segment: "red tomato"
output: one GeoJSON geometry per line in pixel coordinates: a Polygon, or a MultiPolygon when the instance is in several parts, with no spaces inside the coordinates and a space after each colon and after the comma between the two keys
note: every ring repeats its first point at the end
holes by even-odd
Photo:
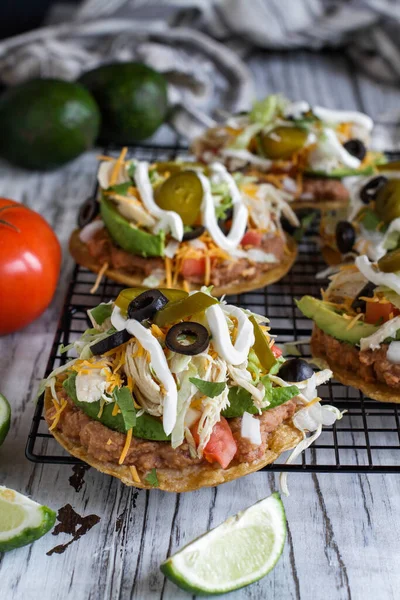
{"type": "MultiPolygon", "coordinates": [[[[223,417],[221,417],[220,421],[215,424],[208,442],[203,451],[204,458],[210,463],[217,462],[225,469],[231,462],[237,451],[237,446],[227,420],[223,417]]],[[[197,446],[199,442],[198,427],[198,422],[191,427],[191,432],[197,446]]]]}
{"type": "Polygon", "coordinates": [[[248,230],[243,237],[241,241],[241,245],[243,246],[247,246],[260,247],[262,241],[263,235],[262,233],[256,230],[248,230]]]}
{"type": "Polygon", "coordinates": [[[59,243],[54,233],[48,224],[39,214],[17,202],[4,198],[0,198],[0,335],[10,333],[27,325],[39,316],[49,304],[54,294],[59,274],[61,259],[61,251],[59,243]]]}
{"type": "Polygon", "coordinates": [[[278,357],[282,356],[282,350],[274,344],[271,349],[273,354],[275,358],[280,358],[278,357]]]}
{"type": "Polygon", "coordinates": [[[396,314],[397,310],[390,302],[386,303],[374,302],[366,302],[366,307],[365,322],[372,324],[378,324],[383,323],[389,320],[391,313],[396,314]]]}
{"type": "Polygon", "coordinates": [[[205,258],[198,258],[200,259],[192,258],[187,258],[189,259],[184,259],[182,265],[181,269],[181,273],[184,279],[194,276],[199,276],[204,275],[205,271],[205,258]]]}

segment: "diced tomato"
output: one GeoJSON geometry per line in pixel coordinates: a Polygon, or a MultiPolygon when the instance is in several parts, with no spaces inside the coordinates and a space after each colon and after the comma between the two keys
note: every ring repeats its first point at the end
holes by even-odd
{"type": "Polygon", "coordinates": [[[275,358],[280,358],[278,357],[282,356],[282,350],[274,344],[271,349],[273,354],[275,358]]]}
{"type": "Polygon", "coordinates": [[[248,230],[243,237],[241,241],[241,245],[244,246],[248,246],[259,247],[261,244],[263,236],[263,234],[257,230],[248,230]]]}
{"type": "Polygon", "coordinates": [[[205,258],[198,258],[200,259],[192,258],[188,258],[183,260],[181,269],[181,273],[184,279],[188,278],[192,276],[199,276],[205,274],[205,258]]]}
{"type": "MultiPolygon", "coordinates": [[[[225,469],[231,462],[237,451],[237,446],[227,420],[223,416],[214,426],[209,440],[203,451],[204,458],[210,463],[217,462],[225,469]]],[[[197,421],[190,429],[197,446],[199,444],[198,423],[197,421]]]]}
{"type": "Polygon", "coordinates": [[[366,309],[365,322],[371,324],[380,324],[385,322],[390,319],[390,314],[393,313],[393,317],[397,315],[398,311],[395,306],[389,302],[385,303],[375,302],[366,302],[366,309]]]}

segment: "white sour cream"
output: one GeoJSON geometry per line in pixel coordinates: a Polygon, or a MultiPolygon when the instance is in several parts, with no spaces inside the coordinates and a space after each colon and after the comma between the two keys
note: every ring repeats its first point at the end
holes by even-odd
{"type": "Polygon", "coordinates": [[[309,160],[309,164],[312,169],[316,171],[322,171],[331,172],[334,168],[338,167],[340,163],[351,169],[357,169],[361,163],[359,159],[351,155],[343,146],[340,142],[335,132],[331,129],[325,128],[322,133],[321,137],[319,138],[317,147],[310,153],[309,160]]]}
{"type": "Polygon", "coordinates": [[[212,336],[212,342],[217,352],[228,364],[237,365],[241,364],[247,359],[250,349],[254,343],[254,333],[253,326],[245,313],[238,307],[231,305],[227,305],[222,308],[220,304],[215,304],[206,309],[206,316],[212,336]],[[235,344],[232,344],[225,315],[229,315],[235,317],[238,322],[238,330],[235,344]]]}
{"type": "Polygon", "coordinates": [[[229,190],[232,198],[233,214],[232,225],[230,231],[227,236],[221,231],[216,217],[214,201],[209,180],[205,175],[200,172],[196,172],[202,185],[203,191],[203,197],[201,209],[202,217],[202,224],[205,226],[213,240],[219,247],[228,252],[233,253],[237,256],[246,255],[236,248],[240,243],[246,230],[248,215],[248,211],[243,202],[241,194],[234,180],[223,165],[218,163],[214,163],[209,167],[213,172],[218,174],[222,180],[228,184],[229,190]]]}
{"type": "Polygon", "coordinates": [[[220,152],[221,155],[227,158],[233,158],[244,161],[249,163],[263,168],[268,169],[272,166],[273,162],[269,159],[258,156],[244,149],[223,148],[220,152]]]}
{"type": "Polygon", "coordinates": [[[391,362],[395,364],[400,364],[400,341],[392,341],[389,345],[386,358],[391,362]]]}
{"type": "Polygon", "coordinates": [[[400,276],[395,273],[384,273],[380,271],[375,270],[369,260],[367,256],[363,255],[356,258],[355,263],[360,272],[370,281],[376,285],[383,285],[389,288],[395,292],[400,295],[400,276]]]}
{"type": "Polygon", "coordinates": [[[244,438],[249,439],[250,442],[255,445],[260,445],[262,441],[260,427],[260,421],[248,412],[244,412],[243,414],[241,426],[241,437],[244,438]]]}
{"type": "Polygon", "coordinates": [[[177,416],[177,386],[168,366],[168,364],[162,348],[160,344],[150,331],[144,327],[137,321],[133,319],[126,320],[126,328],[128,332],[138,340],[145,350],[149,352],[152,366],[157,378],[161,383],[165,391],[163,399],[163,429],[168,436],[172,431],[175,425],[177,416]]]}
{"type": "Polygon", "coordinates": [[[156,228],[157,231],[162,230],[170,231],[172,236],[178,241],[182,241],[184,231],[182,219],[176,212],[163,210],[156,203],[154,199],[153,189],[149,177],[148,170],[149,164],[145,161],[139,161],[136,163],[135,180],[143,204],[149,213],[158,219],[158,222],[156,228]]]}

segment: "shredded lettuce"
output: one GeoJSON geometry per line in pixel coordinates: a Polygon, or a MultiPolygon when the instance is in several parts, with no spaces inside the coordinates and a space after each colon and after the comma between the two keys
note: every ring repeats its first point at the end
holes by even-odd
{"type": "Polygon", "coordinates": [[[132,186],[132,182],[131,181],[127,181],[122,183],[111,186],[106,190],[109,191],[114,192],[116,193],[123,196],[127,195],[128,191],[128,189],[132,186]]]}
{"type": "Polygon", "coordinates": [[[385,286],[379,286],[376,288],[376,292],[382,292],[387,300],[393,304],[396,308],[400,309],[400,297],[396,292],[385,286]]]}
{"type": "MultiPolygon", "coordinates": [[[[251,414],[258,414],[258,410],[254,403],[250,393],[243,388],[234,386],[229,391],[229,399],[230,405],[220,413],[227,418],[241,417],[245,411],[251,414]]],[[[265,391],[265,398],[269,403],[263,410],[268,410],[285,403],[300,393],[298,388],[294,385],[284,387],[273,387],[268,375],[261,378],[265,391]]]]}
{"type": "Polygon", "coordinates": [[[122,418],[125,425],[127,431],[136,425],[136,410],[134,406],[133,397],[131,392],[129,388],[125,387],[119,388],[115,387],[113,391],[113,397],[119,408],[120,409],[122,418]]]}
{"type": "Polygon", "coordinates": [[[113,305],[112,301],[107,303],[102,303],[92,309],[88,310],[88,315],[91,321],[98,325],[102,325],[106,320],[106,319],[110,318],[113,310],[113,305]]]}
{"type": "Polygon", "coordinates": [[[361,218],[360,221],[366,230],[371,231],[372,231],[376,230],[381,221],[381,220],[375,212],[369,209],[366,209],[361,218]]]}
{"type": "Polygon", "coordinates": [[[150,472],[148,473],[144,479],[144,481],[153,487],[158,487],[159,485],[156,468],[152,468],[150,472]]]}
{"type": "Polygon", "coordinates": [[[256,101],[253,105],[253,107],[249,114],[250,120],[254,123],[260,123],[264,126],[269,124],[282,113],[288,101],[283,96],[276,94],[267,96],[264,100],[256,101]]]}

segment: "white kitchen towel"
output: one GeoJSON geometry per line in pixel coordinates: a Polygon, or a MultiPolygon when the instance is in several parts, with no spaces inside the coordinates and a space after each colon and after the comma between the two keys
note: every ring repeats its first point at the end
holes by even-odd
{"type": "Polygon", "coordinates": [[[240,55],[255,46],[274,49],[342,47],[358,66],[377,79],[389,82],[400,82],[400,0],[85,0],[68,22],[39,29],[0,42],[0,79],[9,86],[34,76],[57,77],[73,80],[82,72],[105,62],[135,60],[143,61],[164,73],[170,84],[171,103],[176,107],[171,121],[178,131],[189,138],[197,134],[203,126],[214,123],[209,116],[220,106],[232,112],[248,108],[253,98],[254,90],[251,75],[240,55]]]}

